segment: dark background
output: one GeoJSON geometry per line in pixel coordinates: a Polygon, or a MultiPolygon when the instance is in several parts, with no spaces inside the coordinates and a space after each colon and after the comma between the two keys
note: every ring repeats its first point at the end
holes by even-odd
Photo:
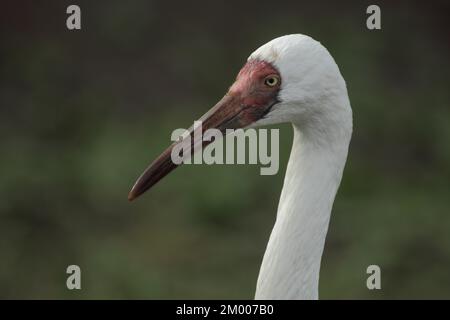
{"type": "Polygon", "coordinates": [[[258,165],[188,166],[178,169],[137,202],[127,203],[127,193],[139,174],[169,142],[172,129],[188,126],[220,99],[251,52],[274,37],[292,33],[304,33],[322,42],[335,58],[347,83],[354,114],[354,133],[343,181],[335,203],[322,263],[320,298],[450,298],[449,180],[450,176],[449,7],[445,1],[376,2],[381,8],[382,31],[371,31],[366,28],[366,2],[297,1],[177,1],[3,1],[0,10],[0,298],[252,298],[261,259],[273,224],[292,137],[290,125],[281,126],[281,167],[277,176],[260,176],[258,165]],[[382,291],[369,291],[366,287],[366,268],[373,263],[382,267],[382,291]],[[82,12],[82,31],[66,30],[66,6],[78,3],[82,12]],[[66,290],[66,267],[74,263],[82,268],[82,291],[66,290]]]}

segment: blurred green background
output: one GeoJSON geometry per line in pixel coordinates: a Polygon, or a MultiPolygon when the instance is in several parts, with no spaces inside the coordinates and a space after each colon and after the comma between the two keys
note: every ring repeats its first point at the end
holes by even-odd
{"type": "Polygon", "coordinates": [[[292,137],[290,125],[281,126],[281,167],[277,176],[261,176],[257,165],[185,166],[175,171],[142,198],[130,204],[126,195],[139,174],[169,143],[172,129],[188,126],[221,98],[248,56],[256,48],[275,37],[291,33],[305,33],[322,42],[334,56],[346,81],[354,113],[354,133],[343,181],[336,199],[322,263],[320,298],[398,299],[403,298],[450,298],[450,182],[449,5],[444,1],[375,2],[381,7],[382,31],[370,31],[365,27],[367,2],[297,1],[178,2],[162,1],[20,1],[3,1],[0,13],[1,36],[0,65],[0,298],[252,298],[261,259],[273,224],[292,137]],[[82,8],[82,31],[66,30],[66,7],[74,2],[82,8]],[[66,267],[74,263],[82,268],[82,291],[66,290],[66,267]],[[373,263],[382,268],[382,290],[369,291],[366,287],[366,268],[373,263]]]}

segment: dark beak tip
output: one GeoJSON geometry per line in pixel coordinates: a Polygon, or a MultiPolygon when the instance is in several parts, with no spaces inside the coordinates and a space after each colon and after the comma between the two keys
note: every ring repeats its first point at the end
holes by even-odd
{"type": "Polygon", "coordinates": [[[134,188],[129,192],[128,197],[128,201],[131,202],[135,200],[135,199],[139,197],[140,194],[137,194],[134,188]]]}
{"type": "MultiPolygon", "coordinates": [[[[226,128],[238,128],[245,127],[244,123],[240,122],[250,120],[243,119],[242,112],[244,109],[240,96],[233,94],[227,94],[209,111],[200,119],[204,124],[204,131],[213,128],[223,130],[226,128]]],[[[128,200],[133,201],[154,186],[155,184],[180,165],[172,162],[172,151],[175,146],[183,142],[185,137],[171,145],[152,162],[138,179],[128,195],[128,200]]],[[[196,151],[196,143],[191,141],[189,151],[196,151]]],[[[190,131],[189,140],[194,134],[194,126],[190,131]]],[[[206,147],[202,140],[201,146],[206,147]]]]}

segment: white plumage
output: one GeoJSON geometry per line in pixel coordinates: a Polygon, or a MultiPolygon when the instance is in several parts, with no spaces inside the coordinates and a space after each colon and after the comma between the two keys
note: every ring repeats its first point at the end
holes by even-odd
{"type": "MultiPolygon", "coordinates": [[[[256,299],[317,299],[320,265],[333,202],[342,176],[352,131],[352,114],[345,83],[333,58],[320,43],[307,36],[297,34],[277,38],[259,48],[251,55],[227,93],[213,108],[202,117],[204,129],[216,129],[223,133],[226,129],[290,122],[294,129],[294,140],[279,204],[276,220],[264,256],[257,283],[256,299]]],[[[171,161],[171,151],[185,141],[180,141],[168,148],[148,167],[135,184],[129,195],[130,201],[138,197],[178,166],[171,161]]]]}
{"type": "Polygon", "coordinates": [[[307,36],[297,34],[277,38],[257,49],[249,58],[265,60],[277,67],[283,80],[280,95],[281,100],[264,119],[258,121],[254,125],[259,125],[289,122],[293,123],[294,133],[293,144],[278,208],[276,220],[264,256],[257,283],[255,299],[317,299],[320,265],[333,202],[342,176],[352,131],[352,113],[345,83],[334,60],[325,48],[318,42],[307,36]]]}

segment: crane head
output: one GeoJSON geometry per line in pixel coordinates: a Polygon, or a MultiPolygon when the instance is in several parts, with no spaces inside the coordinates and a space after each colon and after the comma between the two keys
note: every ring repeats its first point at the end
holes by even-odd
{"type": "MultiPolygon", "coordinates": [[[[234,82],[221,100],[199,119],[202,123],[202,130],[217,129],[225,136],[227,129],[234,129],[285,122],[294,122],[303,123],[315,121],[319,118],[333,120],[338,115],[343,113],[344,117],[337,117],[346,121],[350,118],[351,124],[351,108],[344,103],[336,106],[325,103],[331,100],[335,101],[347,96],[345,83],[334,60],[325,48],[318,42],[307,36],[296,34],[277,38],[267,43],[252,53],[238,74],[234,82]]],[[[145,192],[178,166],[172,160],[171,156],[173,148],[178,144],[185,143],[185,139],[189,138],[192,142],[190,148],[192,154],[202,147],[208,145],[212,141],[202,141],[197,145],[194,139],[190,139],[194,134],[194,128],[191,128],[188,135],[168,147],[160,156],[156,158],[138,179],[129,194],[128,199],[132,201],[145,192]]],[[[322,121],[322,125],[326,125],[329,121],[322,121]]]]}

